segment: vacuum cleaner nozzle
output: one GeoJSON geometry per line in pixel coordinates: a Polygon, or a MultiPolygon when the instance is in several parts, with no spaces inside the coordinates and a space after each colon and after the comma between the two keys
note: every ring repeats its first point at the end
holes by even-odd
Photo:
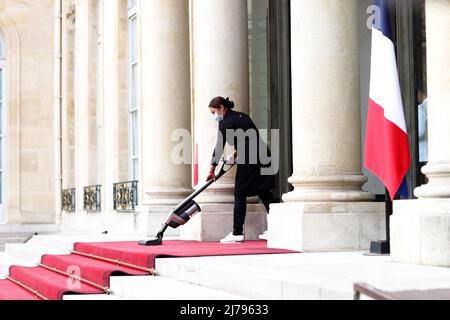
{"type": "Polygon", "coordinates": [[[145,240],[140,240],[138,244],[142,246],[153,246],[162,245],[162,235],[160,236],[158,236],[151,239],[145,240]]]}
{"type": "Polygon", "coordinates": [[[138,245],[145,246],[153,246],[162,245],[162,241],[164,232],[169,226],[175,229],[182,225],[186,223],[197,213],[201,211],[200,206],[194,201],[192,200],[189,202],[179,210],[171,212],[171,213],[161,229],[158,233],[157,236],[151,239],[139,241],[138,245]]]}

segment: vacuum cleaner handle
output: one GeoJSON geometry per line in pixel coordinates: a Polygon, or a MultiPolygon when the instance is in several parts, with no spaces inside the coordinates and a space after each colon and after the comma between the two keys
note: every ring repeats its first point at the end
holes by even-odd
{"type": "Polygon", "coordinates": [[[199,188],[192,193],[192,194],[179,204],[172,210],[172,212],[176,212],[183,207],[211,185],[229,171],[233,166],[234,168],[234,164],[227,164],[223,158],[222,158],[219,164],[219,172],[216,176],[215,180],[212,179],[208,181],[199,188]],[[226,169],[225,170],[225,166],[230,166],[226,169]]]}

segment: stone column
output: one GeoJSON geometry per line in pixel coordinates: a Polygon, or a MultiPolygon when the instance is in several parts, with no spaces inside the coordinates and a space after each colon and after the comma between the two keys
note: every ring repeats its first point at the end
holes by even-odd
{"type": "MultiPolygon", "coordinates": [[[[249,114],[249,72],[248,31],[248,10],[246,1],[236,0],[193,0],[191,9],[192,15],[192,58],[194,118],[194,148],[198,165],[198,183],[196,187],[202,185],[206,180],[217,135],[218,125],[212,119],[208,108],[210,100],[217,96],[228,97],[235,102],[236,110],[249,114]]],[[[202,205],[202,213],[182,229],[181,236],[186,239],[205,240],[217,240],[229,233],[232,229],[232,214],[234,199],[234,172],[230,172],[200,195],[197,199],[202,205]]],[[[265,213],[263,219],[254,217],[253,213],[249,212],[247,217],[246,238],[255,237],[264,227],[265,213]]],[[[228,153],[232,152],[230,147],[228,153]]]]}
{"type": "MultiPolygon", "coordinates": [[[[191,192],[190,157],[191,98],[190,90],[189,31],[189,0],[146,0],[140,2],[139,14],[141,55],[139,62],[140,70],[142,109],[140,123],[141,147],[140,170],[141,174],[140,185],[143,191],[142,212],[139,223],[142,233],[155,233],[166,217],[168,212],[191,192]],[[174,151],[180,142],[179,137],[185,133],[185,145],[183,152],[187,152],[186,163],[180,163],[182,159],[177,157],[179,153],[174,151]],[[178,139],[173,142],[173,136],[178,139]]],[[[168,230],[168,234],[174,230],[168,230]]]]}
{"type": "Polygon", "coordinates": [[[92,29],[92,25],[95,25],[95,20],[96,9],[90,0],[77,0],[76,26],[75,65],[75,157],[77,200],[77,211],[83,211],[83,188],[93,183],[95,178],[93,167],[95,164],[95,154],[92,149],[92,140],[96,140],[95,138],[96,134],[91,125],[92,110],[96,110],[96,101],[95,97],[96,79],[95,65],[96,59],[96,33],[92,29]]]}
{"type": "MultiPolygon", "coordinates": [[[[194,0],[192,4],[193,26],[193,80],[194,102],[194,142],[198,152],[198,180],[200,185],[205,181],[209,170],[212,153],[216,143],[218,124],[212,121],[208,106],[212,98],[219,96],[230,97],[234,102],[238,111],[249,113],[249,80],[248,27],[248,11],[246,1],[234,0],[220,0],[216,1],[200,0],[194,0]]],[[[233,192],[234,188],[234,175],[227,175],[206,191],[201,198],[203,202],[234,202],[233,192]]]]}
{"type": "Polygon", "coordinates": [[[134,214],[122,212],[118,213],[114,211],[113,184],[121,181],[119,171],[120,154],[121,150],[119,128],[121,122],[128,124],[128,119],[120,116],[120,109],[128,107],[128,102],[126,90],[128,82],[127,71],[128,29],[127,6],[124,0],[102,0],[102,27],[99,32],[101,41],[100,51],[101,62],[100,73],[103,89],[101,93],[102,99],[101,109],[102,137],[102,204],[103,208],[102,226],[111,233],[121,233],[132,234],[134,230],[134,214]]]}
{"type": "Polygon", "coordinates": [[[361,249],[369,246],[370,240],[382,239],[382,206],[366,202],[374,199],[373,195],[362,191],[362,186],[368,179],[362,175],[359,69],[358,18],[358,5],[356,0],[335,1],[331,0],[320,0],[316,1],[295,1],[291,3],[292,43],[292,75],[293,159],[294,171],[289,181],[296,189],[282,197],[285,203],[272,206],[269,216],[269,246],[287,248],[307,251],[320,251],[346,249],[361,249]]]}
{"type": "Polygon", "coordinates": [[[429,180],[428,184],[419,187],[414,191],[418,200],[398,201],[394,202],[394,214],[391,218],[391,255],[394,261],[400,262],[449,267],[450,263],[450,130],[448,123],[450,116],[449,102],[450,97],[450,0],[426,0],[427,67],[428,99],[428,124],[429,162],[422,170],[429,180]]]}

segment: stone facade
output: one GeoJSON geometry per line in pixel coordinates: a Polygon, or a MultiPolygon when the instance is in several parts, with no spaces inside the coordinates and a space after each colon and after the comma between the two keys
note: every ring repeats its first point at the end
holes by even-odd
{"type": "MultiPolygon", "coordinates": [[[[205,180],[217,127],[210,121],[207,106],[211,98],[220,95],[232,97],[239,111],[251,113],[252,84],[257,81],[249,73],[249,58],[256,47],[249,49],[249,11],[259,17],[253,28],[265,20],[259,16],[266,12],[242,0],[94,0],[55,0],[25,1],[0,0],[0,31],[6,45],[7,105],[6,165],[6,197],[3,210],[7,223],[61,223],[64,231],[101,232],[149,235],[155,232],[171,208],[205,180]],[[134,179],[130,167],[138,171],[138,208],[125,212],[114,210],[113,184],[134,179]],[[101,185],[100,212],[84,211],[84,187],[101,185]],[[172,135],[177,129],[189,134],[184,157],[190,163],[174,163],[172,154],[180,141],[172,135]],[[61,211],[61,189],[76,189],[76,211],[72,212],[61,211]],[[136,105],[136,122],[130,126],[130,105],[136,105]],[[135,29],[129,31],[129,19],[136,16],[135,29]],[[135,39],[136,53],[130,53],[130,43],[135,39]],[[133,127],[137,130],[136,140],[130,141],[133,127]],[[138,154],[134,160],[129,156],[134,147],[138,154]],[[137,72],[130,75],[130,66],[135,63],[137,72]]],[[[283,195],[283,203],[272,205],[267,221],[263,207],[250,201],[246,230],[248,239],[253,239],[268,226],[269,246],[308,251],[366,250],[370,241],[385,238],[384,204],[374,202],[374,195],[362,189],[367,179],[362,170],[362,145],[361,94],[364,90],[361,79],[361,46],[361,3],[356,0],[290,1],[292,62],[292,134],[293,172],[288,181],[295,189],[283,195]]],[[[449,40],[450,0],[427,0],[428,73],[430,109],[430,163],[422,169],[429,179],[429,184],[416,189],[417,200],[395,202],[391,231],[393,259],[402,262],[449,266],[449,147],[448,111],[445,107],[450,98],[449,40]]],[[[208,241],[221,239],[230,230],[233,204],[233,174],[225,177],[198,198],[203,210],[185,228],[169,232],[182,238],[208,241]]]]}
{"type": "Polygon", "coordinates": [[[6,177],[4,186],[6,198],[4,199],[3,212],[6,223],[13,224],[54,223],[57,215],[57,206],[60,202],[56,188],[59,177],[55,175],[55,146],[54,89],[55,41],[54,34],[55,24],[54,1],[50,0],[35,1],[29,0],[22,1],[2,0],[0,4],[0,31],[4,38],[6,50],[6,98],[5,102],[6,110],[5,146],[6,162],[3,166],[6,177]]]}

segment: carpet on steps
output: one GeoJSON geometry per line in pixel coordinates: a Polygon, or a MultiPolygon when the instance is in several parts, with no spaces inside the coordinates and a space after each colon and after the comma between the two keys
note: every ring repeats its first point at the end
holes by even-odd
{"type": "MultiPolygon", "coordinates": [[[[267,241],[248,241],[236,244],[222,244],[218,242],[207,242],[172,240],[167,240],[160,246],[139,246],[137,242],[113,242],[75,243],[73,253],[66,255],[42,255],[40,266],[34,267],[11,266],[9,270],[9,277],[23,284],[29,289],[39,294],[38,298],[45,298],[51,300],[62,300],[64,294],[74,293],[79,294],[100,294],[109,292],[110,277],[114,275],[127,275],[136,276],[149,275],[155,267],[156,258],[173,257],[194,257],[271,254],[280,254],[293,253],[295,251],[267,248],[267,241]]],[[[0,285],[0,300],[36,299],[37,295],[9,280],[1,280],[0,285]]]]}

